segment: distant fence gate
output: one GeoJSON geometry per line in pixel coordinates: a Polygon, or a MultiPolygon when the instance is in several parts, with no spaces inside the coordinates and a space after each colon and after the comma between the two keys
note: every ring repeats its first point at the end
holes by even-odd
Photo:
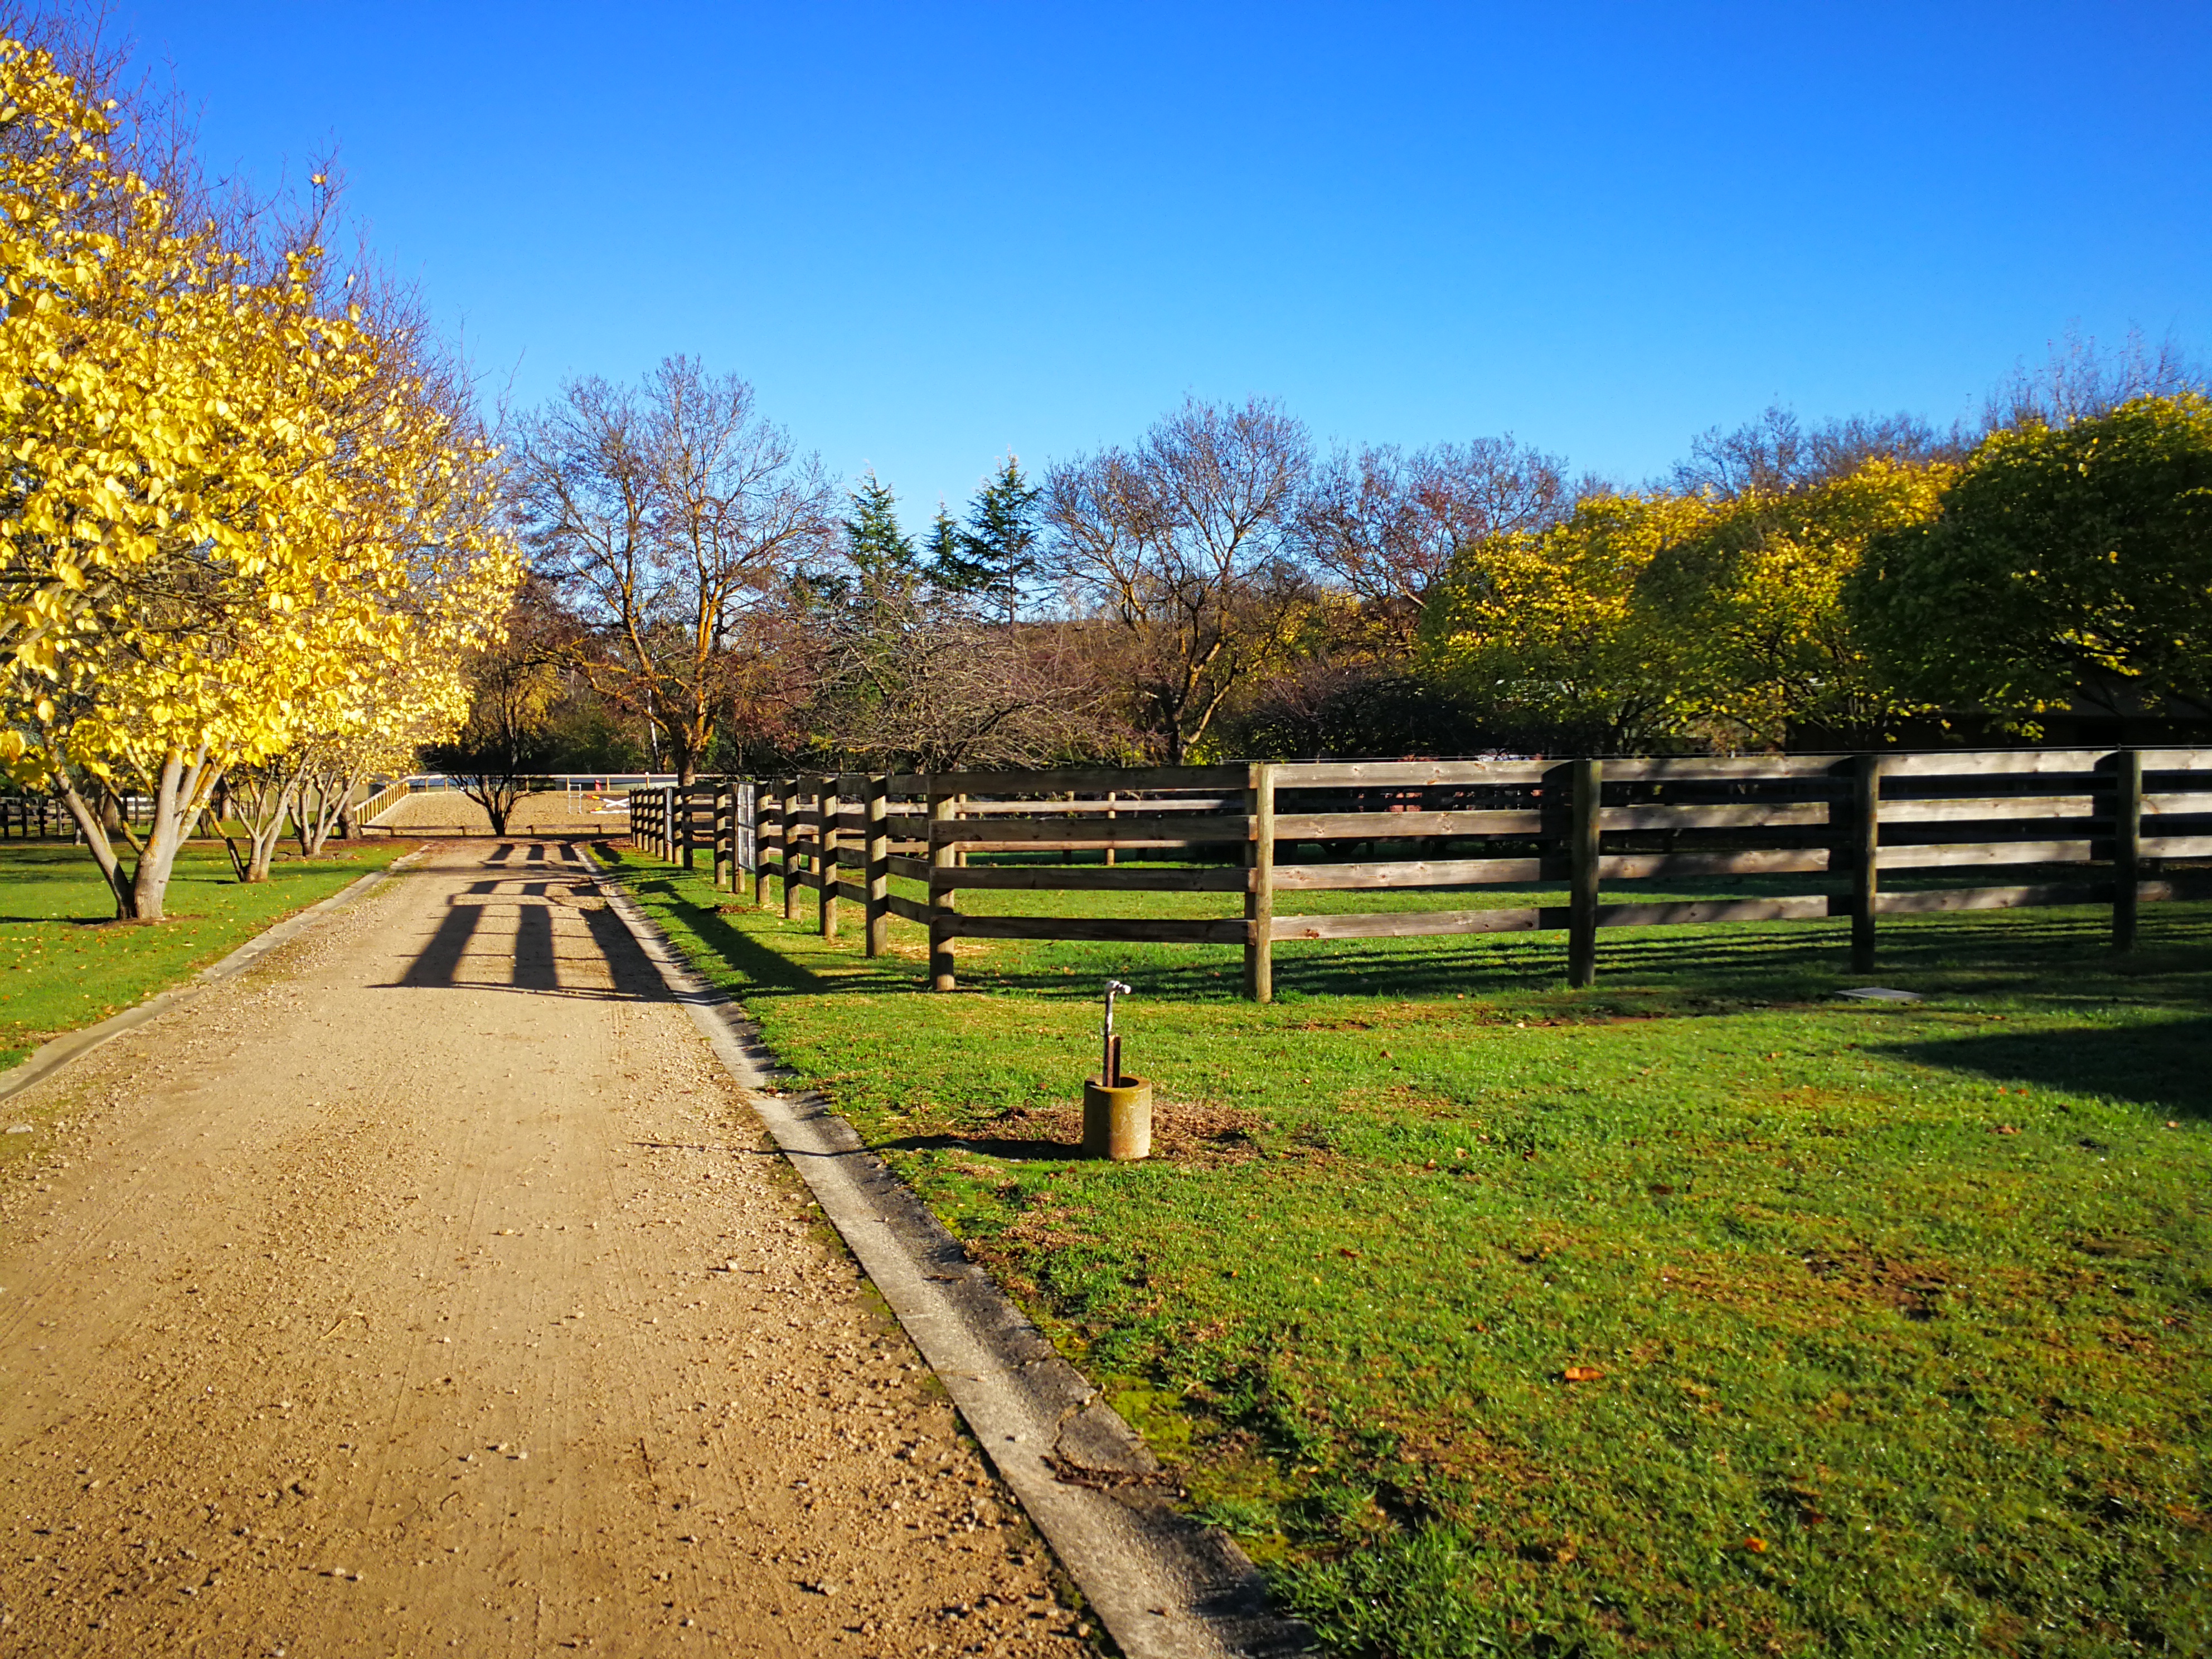
{"type": "Polygon", "coordinates": [[[2161,873],[2159,860],[2212,857],[2212,750],[1901,751],[1849,756],[1270,763],[1196,768],[801,775],[640,788],[629,793],[631,842],[640,849],[689,866],[694,848],[712,847],[717,885],[737,891],[750,873],[760,904],[775,878],[787,918],[811,888],[822,933],[835,936],[842,901],[860,907],[869,955],[883,951],[886,917],[900,916],[929,929],[933,987],[954,988],[952,941],[959,937],[1241,945],[1247,995],[1270,1000],[1273,942],[1566,929],[1571,982],[1590,984],[1601,928],[1850,917],[1855,972],[1871,969],[1880,915],[2081,903],[2110,904],[2114,944],[2131,947],[2141,902],[2212,896],[2212,874],[2161,873]],[[963,915],[959,892],[992,889],[1070,892],[1217,891],[1243,894],[1243,915],[1214,920],[963,915]],[[1565,906],[1298,914],[1297,893],[1556,883],[1569,890],[1565,906]],[[1794,872],[1848,873],[1848,892],[1674,902],[1601,903],[1603,883],[1612,880],[1794,872]],[[2033,866],[2039,880],[1905,892],[1882,890],[1883,872],[1951,868],[2019,873],[2033,866]],[[1121,853],[1188,859],[1201,849],[1233,851],[1237,865],[1117,867],[1121,853]],[[979,863],[972,854],[1097,853],[1097,864],[979,863]],[[926,902],[892,893],[892,876],[927,884],[926,902]],[[2050,866],[2082,866],[2078,877],[2049,880],[2050,866]],[[1349,847],[1356,859],[1306,858],[1349,847]]]}

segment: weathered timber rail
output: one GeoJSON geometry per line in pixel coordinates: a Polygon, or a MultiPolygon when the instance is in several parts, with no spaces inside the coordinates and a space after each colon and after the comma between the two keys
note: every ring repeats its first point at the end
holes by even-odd
{"type": "Polygon", "coordinates": [[[933,987],[954,988],[953,940],[960,937],[1240,945],[1248,996],[1270,1000],[1273,943],[1565,929],[1571,981],[1590,984],[1601,929],[1849,917],[1855,971],[1872,969],[1880,916],[2093,902],[2111,907],[2114,945],[2131,948],[2142,902],[2212,895],[2212,876],[2160,872],[2161,860],[2212,858],[2212,750],[1928,751],[1839,756],[1410,762],[1256,763],[1223,767],[903,775],[810,775],[632,791],[632,844],[688,867],[695,848],[713,848],[717,885],[770,902],[770,883],[787,919],[811,890],[820,932],[835,935],[844,903],[859,907],[869,955],[880,954],[890,916],[928,928],[933,987]],[[1243,915],[1212,919],[988,915],[960,911],[961,890],[1241,893],[1243,915]],[[1564,885],[1566,905],[1299,914],[1297,893],[1537,884],[1564,885]],[[1658,902],[1602,902],[1606,881],[1794,874],[1848,876],[1848,891],[1658,902]],[[1985,870],[2010,882],[1907,891],[1885,890],[1886,871],[1985,870]],[[926,901],[892,892],[894,876],[926,885],[926,901]],[[1122,852],[1178,864],[1116,866],[1122,852]],[[1056,853],[1062,863],[977,861],[1056,853]],[[2051,866],[2080,866],[2078,878],[2051,880],[2051,866]]]}

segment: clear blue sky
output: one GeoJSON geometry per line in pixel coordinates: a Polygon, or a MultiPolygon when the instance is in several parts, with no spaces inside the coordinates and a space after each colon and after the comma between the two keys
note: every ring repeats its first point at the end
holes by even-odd
{"type": "Polygon", "coordinates": [[[1507,430],[1624,482],[1659,471],[1701,430],[1784,402],[1808,417],[1908,407],[1948,422],[2069,326],[2115,340],[2132,325],[2203,356],[2212,333],[2212,14],[2206,4],[1463,5],[931,4],[129,4],[113,16],[201,106],[204,158],[268,185],[333,143],[377,246],[465,338],[488,383],[532,404],[577,373],[633,378],[665,354],[689,352],[754,381],[768,412],[848,477],[872,464],[919,523],[943,493],[958,506],[1007,448],[1033,464],[1133,436],[1183,397],[1279,396],[1322,439],[1423,444],[1507,430]]]}

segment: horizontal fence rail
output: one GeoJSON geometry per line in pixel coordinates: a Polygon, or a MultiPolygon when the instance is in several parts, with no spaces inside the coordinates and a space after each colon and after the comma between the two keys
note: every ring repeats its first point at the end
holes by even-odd
{"type": "Polygon", "coordinates": [[[44,796],[0,796],[0,839],[33,839],[60,835],[75,836],[78,833],[73,818],[58,797],[44,796]]]}
{"type": "Polygon", "coordinates": [[[356,821],[364,829],[381,827],[381,821],[410,798],[412,790],[409,781],[402,780],[386,785],[369,795],[355,808],[356,821]]]}
{"type": "Polygon", "coordinates": [[[820,933],[836,936],[842,903],[860,907],[868,954],[881,954],[892,916],[928,929],[932,986],[954,988],[953,940],[961,938],[1241,945],[1247,995],[1270,1000],[1273,943],[1565,930],[1571,982],[1591,984],[1601,929],[1848,918],[1855,971],[1872,969],[1880,917],[2079,904],[2109,905],[2114,945],[2131,948],[2141,903],[2212,895],[2212,876],[2161,871],[2161,861],[2212,858],[2212,750],[1946,751],[1829,756],[1255,763],[1240,766],[915,774],[823,774],[634,788],[628,796],[633,846],[689,866],[696,848],[712,848],[716,885],[780,907],[793,921],[810,890],[820,933]],[[1241,894],[1243,915],[1206,920],[964,914],[961,891],[1241,894]],[[1566,904],[1299,914],[1298,893],[1534,885],[1566,889],[1566,904]],[[1837,890],[1647,902],[1602,902],[1606,882],[1795,874],[1823,876],[1837,890]],[[1989,872],[1990,884],[1887,891],[1886,872],[1989,872]],[[926,900],[892,892],[894,877],[924,885],[926,900]]]}

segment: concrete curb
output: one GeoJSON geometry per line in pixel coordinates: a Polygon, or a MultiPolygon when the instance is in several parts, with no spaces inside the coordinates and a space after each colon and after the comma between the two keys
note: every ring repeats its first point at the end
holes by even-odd
{"type": "Polygon", "coordinates": [[[694,970],[588,848],[580,848],[609,902],[760,1115],[769,1130],[939,1378],[991,1462],[1128,1659],[1270,1659],[1312,1652],[1311,1633],[1273,1608],[1257,1571],[1227,1535],[1174,1511],[1160,1493],[1171,1481],[1139,1437],[999,1289],[931,1212],[819,1097],[779,1089],[775,1063],[735,1006],[694,970]]]}
{"type": "Polygon", "coordinates": [[[185,983],[157,994],[106,1020],[56,1038],[35,1049],[21,1064],[0,1075],[0,1102],[7,1099],[88,1053],[194,998],[210,987],[236,975],[266,953],[316,925],[330,912],[370,891],[392,874],[422,854],[420,851],[404,855],[383,869],[368,872],[333,895],[270,927],[185,983]]]}

